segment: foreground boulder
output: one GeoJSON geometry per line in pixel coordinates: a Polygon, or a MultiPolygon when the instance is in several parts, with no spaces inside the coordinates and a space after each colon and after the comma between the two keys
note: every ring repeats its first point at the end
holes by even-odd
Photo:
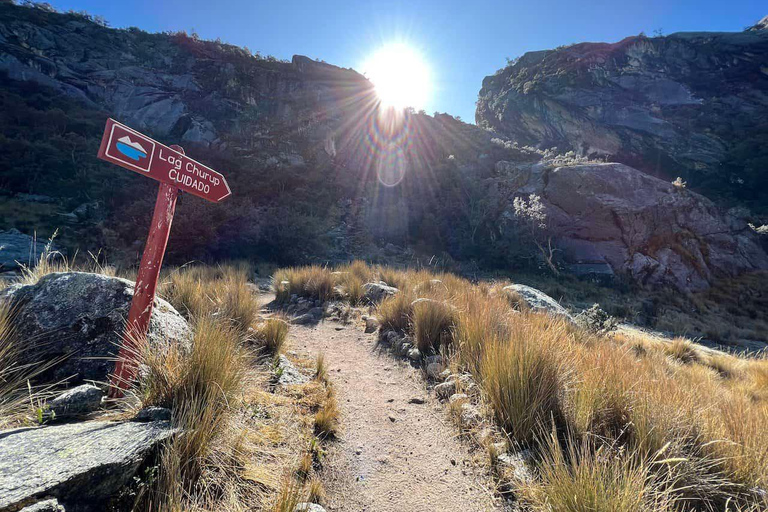
{"type": "MultiPolygon", "coordinates": [[[[12,301],[16,308],[16,322],[19,339],[23,341],[22,363],[34,363],[61,358],[66,358],[44,375],[56,381],[70,378],[69,383],[81,383],[84,379],[104,382],[114,366],[114,357],[117,352],[133,294],[134,283],[128,280],[91,273],[68,272],[48,274],[32,285],[14,285],[0,292],[0,300],[12,301]]],[[[188,333],[188,326],[183,317],[166,301],[156,298],[148,335],[149,343],[166,343],[170,340],[184,340],[188,333]]]]}
{"type": "MultiPolygon", "coordinates": [[[[623,275],[640,284],[652,285],[665,284],[686,292],[707,289],[714,279],[730,277],[751,271],[768,269],[768,256],[761,246],[757,235],[736,211],[723,212],[713,202],[701,195],[621,164],[608,163],[573,165],[552,169],[540,165],[515,174],[516,195],[526,197],[531,193],[539,195],[547,215],[547,224],[563,257],[572,263],[607,268],[613,273],[623,275]]],[[[514,218],[514,210],[510,200],[508,215],[514,218]]]]}
{"type": "Polygon", "coordinates": [[[72,504],[77,511],[105,510],[104,503],[130,481],[145,458],[161,442],[175,433],[168,422],[139,423],[135,422],[85,422],[37,428],[25,428],[0,433],[0,510],[17,510],[25,506],[53,497],[69,511],[72,504]]]}

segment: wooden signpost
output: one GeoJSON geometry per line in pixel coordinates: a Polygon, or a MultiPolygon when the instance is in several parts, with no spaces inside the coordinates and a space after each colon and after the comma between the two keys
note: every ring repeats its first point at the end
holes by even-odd
{"type": "Polygon", "coordinates": [[[138,368],[136,361],[136,343],[147,334],[154,302],[158,278],[167,244],[178,195],[181,191],[187,192],[213,202],[219,202],[231,195],[231,189],[223,175],[186,156],[181,146],[166,146],[112,119],[108,118],[98,154],[98,158],[154,179],[160,183],[147,241],[141,260],[128,319],[114,373],[111,379],[110,397],[118,398],[136,376],[138,368]]]}

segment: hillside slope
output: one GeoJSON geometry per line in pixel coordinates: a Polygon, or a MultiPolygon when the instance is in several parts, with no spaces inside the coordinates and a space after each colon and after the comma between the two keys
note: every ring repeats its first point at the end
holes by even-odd
{"type": "Polygon", "coordinates": [[[170,256],[184,262],[190,258],[255,255],[288,262],[304,261],[309,258],[376,257],[387,243],[403,245],[420,232],[434,253],[463,250],[447,237],[459,237],[464,197],[461,176],[492,171],[495,160],[516,158],[514,152],[491,144],[491,134],[446,115],[430,116],[410,112],[391,122],[382,117],[371,83],[357,73],[295,55],[290,63],[251,54],[248,50],[183,34],[149,34],[137,29],[111,30],[78,14],[62,14],[0,3],[0,165],[5,169],[1,189],[6,198],[1,229],[15,228],[47,234],[61,225],[64,244],[109,248],[118,255],[136,255],[154,198],[154,184],[95,159],[105,117],[112,116],[167,143],[180,143],[190,156],[224,173],[233,187],[233,197],[221,206],[206,205],[194,198],[185,199],[174,222],[170,256]],[[92,216],[70,214],[82,204],[92,205],[92,216]],[[28,194],[52,196],[54,201],[30,203],[28,194]]]}
{"type": "Polygon", "coordinates": [[[768,199],[768,148],[768,133],[764,120],[768,114],[768,31],[764,25],[758,24],[742,33],[678,33],[663,37],[634,36],[615,43],[582,43],[556,49],[527,53],[496,74],[485,78],[479,96],[476,118],[478,124],[495,130],[520,143],[603,157],[633,166],[655,176],[670,180],[680,176],[705,194],[726,204],[745,204],[764,213],[768,199]]]}
{"type": "Polygon", "coordinates": [[[574,270],[626,276],[632,282],[691,290],[705,289],[716,279],[768,268],[768,259],[743,212],[724,212],[698,194],[680,194],[667,182],[640,179],[640,171],[622,167],[623,177],[636,188],[610,187],[599,194],[605,168],[588,165],[575,172],[551,173],[568,181],[581,176],[579,186],[567,185],[565,197],[555,198],[547,185],[549,170],[591,162],[509,143],[491,131],[461,122],[448,115],[390,111],[381,106],[371,83],[354,71],[295,55],[290,63],[254,55],[248,50],[179,33],[149,34],[134,28],[112,30],[81,14],[64,14],[3,3],[0,7],[0,162],[4,172],[0,187],[0,229],[13,228],[45,236],[62,227],[59,243],[71,252],[103,249],[109,262],[134,264],[141,250],[155,195],[156,183],[95,159],[105,120],[111,116],[168,144],[180,143],[191,157],[225,174],[234,195],[217,206],[185,196],[175,215],[168,255],[170,263],[241,258],[291,263],[347,261],[354,258],[397,264],[440,263],[477,270],[574,270]],[[517,207],[519,199],[538,193],[550,222],[528,223],[517,207]],[[655,198],[638,202],[634,196],[655,198]],[[551,247],[548,263],[544,245],[551,247]]]}

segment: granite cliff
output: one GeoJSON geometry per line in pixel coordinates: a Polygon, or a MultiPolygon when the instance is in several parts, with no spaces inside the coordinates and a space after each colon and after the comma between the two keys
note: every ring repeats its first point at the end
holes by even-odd
{"type": "Polygon", "coordinates": [[[765,19],[741,33],[677,33],[661,37],[632,36],[615,43],[583,43],[555,49],[527,53],[494,75],[484,78],[476,112],[477,123],[521,144],[567,151],[623,163],[668,181],[680,176],[692,186],[722,204],[741,204],[764,213],[768,199],[768,130],[764,121],[768,113],[768,31],[765,19]]]}

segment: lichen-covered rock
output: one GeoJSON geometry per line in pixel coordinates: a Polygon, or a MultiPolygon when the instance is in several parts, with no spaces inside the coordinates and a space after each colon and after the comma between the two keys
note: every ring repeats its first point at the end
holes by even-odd
{"type": "Polygon", "coordinates": [[[379,324],[378,320],[374,317],[368,316],[364,316],[363,319],[365,323],[365,328],[364,333],[372,333],[376,332],[379,328],[379,324]]]}
{"type": "MultiPolygon", "coordinates": [[[[10,301],[16,305],[16,324],[19,338],[27,341],[21,355],[23,363],[34,363],[61,358],[65,358],[44,375],[58,381],[66,379],[75,384],[87,379],[103,383],[114,368],[114,358],[117,353],[133,295],[134,283],[128,280],[91,273],[68,272],[47,274],[33,285],[13,285],[0,292],[0,300],[10,301]]],[[[187,322],[172,306],[162,299],[156,298],[147,337],[149,343],[167,343],[171,340],[184,341],[189,333],[187,322]]]]}
{"type": "Polygon", "coordinates": [[[294,512],[326,512],[326,509],[320,505],[315,503],[300,503],[294,508],[294,512]]]}
{"type": "Polygon", "coordinates": [[[389,286],[383,282],[372,282],[364,284],[365,298],[371,303],[378,303],[387,297],[392,296],[399,292],[397,288],[389,286]]]}
{"type": "Polygon", "coordinates": [[[172,411],[167,408],[155,406],[148,406],[148,407],[141,408],[133,419],[133,421],[145,422],[150,421],[170,421],[172,417],[172,411]]]}
{"type": "Polygon", "coordinates": [[[572,318],[565,308],[552,298],[539,290],[526,285],[518,284],[513,284],[502,288],[506,292],[512,292],[520,296],[523,300],[526,306],[535,312],[541,312],[556,316],[562,316],[572,321],[572,318]]]}
{"type": "Polygon", "coordinates": [[[72,419],[85,416],[99,409],[102,400],[103,394],[102,390],[98,387],[91,384],[84,384],[70,389],[59,395],[47,403],[44,414],[54,420],[72,419]]]}
{"type": "Polygon", "coordinates": [[[29,505],[20,510],[19,512],[66,512],[63,506],[55,499],[48,499],[35,503],[36,504],[29,505]]]}
{"type": "Polygon", "coordinates": [[[309,381],[309,377],[305,375],[285,356],[281,354],[278,357],[276,370],[277,384],[282,386],[298,384],[302,384],[309,381]]]}
{"type": "Polygon", "coordinates": [[[104,510],[104,502],[130,481],[147,454],[161,442],[173,435],[174,431],[168,422],[83,422],[37,428],[22,428],[0,434],[0,510],[14,510],[48,497],[55,498],[68,509],[70,504],[77,505],[77,510],[90,511],[104,510]]]}
{"type": "Polygon", "coordinates": [[[446,381],[435,386],[434,390],[436,395],[438,399],[445,400],[449,398],[456,393],[456,381],[446,381]]]}

